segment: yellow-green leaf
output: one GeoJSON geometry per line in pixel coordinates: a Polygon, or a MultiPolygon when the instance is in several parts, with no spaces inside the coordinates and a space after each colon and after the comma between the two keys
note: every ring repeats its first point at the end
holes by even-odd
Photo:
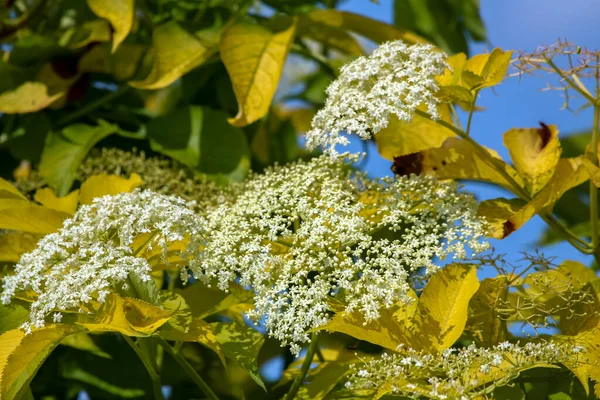
{"type": "Polygon", "coordinates": [[[228,121],[233,125],[240,127],[248,125],[264,116],[268,111],[277,87],[289,49],[293,40],[296,26],[296,19],[289,17],[277,17],[262,25],[246,20],[235,22],[226,27],[221,37],[220,46],[221,58],[230,76],[239,109],[238,114],[228,121]]]}
{"type": "Polygon", "coordinates": [[[195,317],[192,320],[186,333],[179,330],[165,328],[158,331],[158,335],[164,339],[172,341],[197,342],[214,351],[219,357],[224,365],[226,365],[225,356],[223,347],[219,342],[212,326],[201,318],[195,317]]]}
{"type": "Polygon", "coordinates": [[[497,310],[503,307],[508,293],[508,278],[503,275],[493,278],[487,278],[482,281],[478,290],[470,301],[469,311],[470,313],[466,329],[472,332],[475,337],[482,346],[489,347],[501,343],[507,339],[507,331],[497,310]]]}
{"type": "Polygon", "coordinates": [[[262,389],[266,391],[266,389],[259,373],[257,359],[261,348],[264,343],[264,338],[262,334],[247,326],[234,323],[227,323],[217,322],[211,324],[218,342],[222,345],[224,354],[228,358],[232,360],[248,373],[248,374],[262,389]]]}
{"type": "Polygon", "coordinates": [[[321,363],[317,370],[307,376],[306,383],[301,386],[297,394],[296,398],[306,400],[320,400],[324,399],[345,375],[351,371],[347,363],[333,361],[321,363]]]}
{"type": "MultiPolygon", "coordinates": [[[[428,149],[440,147],[448,137],[455,137],[454,132],[431,120],[431,119],[416,115],[410,124],[399,120],[394,116],[390,119],[387,127],[379,132],[375,136],[375,140],[377,144],[378,150],[382,157],[392,161],[396,157],[402,156],[428,149]]],[[[443,105],[439,107],[441,118],[446,121],[452,123],[449,107],[448,105],[443,105]]]]}
{"type": "Polygon", "coordinates": [[[95,46],[84,54],[83,54],[78,63],[78,70],[81,72],[107,74],[112,75],[117,81],[123,81],[132,78],[137,71],[139,64],[147,49],[145,45],[124,43],[119,46],[115,53],[111,53],[109,48],[103,45],[99,46],[95,46]]]}
{"type": "Polygon", "coordinates": [[[307,37],[322,43],[328,47],[341,51],[349,55],[361,55],[363,50],[355,38],[340,27],[334,26],[314,18],[312,18],[312,13],[299,16],[297,31],[298,36],[307,37]]]}
{"type": "Polygon", "coordinates": [[[132,173],[129,178],[113,175],[101,174],[92,176],[83,183],[80,190],[79,202],[83,205],[92,203],[94,198],[126,192],[130,192],[142,184],[143,182],[139,175],[132,173]]]}
{"type": "Polygon", "coordinates": [[[193,316],[200,318],[204,318],[211,315],[221,312],[237,304],[247,304],[253,302],[253,293],[236,284],[232,284],[229,289],[229,294],[216,288],[207,286],[201,282],[197,282],[177,292],[185,299],[186,304],[189,306],[193,316]]]}
{"type": "Polygon", "coordinates": [[[504,144],[508,149],[512,160],[517,170],[524,178],[527,191],[532,194],[535,194],[551,179],[561,154],[561,147],[558,138],[558,131],[555,125],[548,126],[543,123],[540,128],[520,129],[511,129],[504,134],[504,144]]]}
{"type": "Polygon", "coordinates": [[[48,89],[46,85],[40,82],[26,82],[14,90],[0,93],[0,113],[11,114],[19,114],[36,112],[47,107],[65,94],[61,92],[51,95],[48,94],[48,89]]]}
{"type": "Polygon", "coordinates": [[[27,200],[27,198],[13,185],[9,182],[1,178],[0,179],[0,199],[16,199],[27,200]]]}
{"type": "Polygon", "coordinates": [[[37,190],[34,196],[34,200],[46,207],[67,213],[73,215],[77,208],[79,201],[79,190],[75,190],[68,194],[67,196],[61,197],[56,196],[51,188],[42,188],[37,190]]]}
{"type": "Polygon", "coordinates": [[[134,0],[87,0],[88,5],[93,12],[99,17],[103,18],[109,21],[114,29],[113,38],[113,53],[121,43],[123,42],[130,32],[132,28],[135,14],[134,0]]]}
{"type": "Polygon", "coordinates": [[[45,234],[52,233],[62,227],[63,221],[70,216],[69,214],[49,208],[40,206],[24,200],[0,199],[0,229],[14,230],[39,234],[45,234]]]}
{"type": "Polygon", "coordinates": [[[469,302],[480,286],[474,266],[453,264],[443,268],[434,275],[427,284],[419,300],[414,322],[415,328],[415,333],[413,345],[417,345],[422,350],[433,352],[441,351],[450,347],[459,339],[467,323],[469,302]]]}
{"type": "Polygon", "coordinates": [[[78,327],[71,325],[50,325],[26,335],[24,331],[15,328],[0,335],[0,368],[1,372],[0,379],[0,400],[11,400],[17,398],[28,385],[43,362],[63,338],[78,331],[78,327]]]}
{"type": "Polygon", "coordinates": [[[18,262],[22,254],[34,249],[40,237],[39,235],[23,232],[7,232],[0,235],[0,262],[10,262],[14,263],[18,262]]]}
{"type": "Polygon", "coordinates": [[[131,86],[141,89],[159,89],[169,85],[185,74],[203,63],[217,51],[216,37],[208,35],[199,36],[190,34],[175,21],[171,21],[155,28],[153,32],[152,40],[153,62],[151,71],[144,80],[130,82],[131,86]]]}
{"type": "Polygon", "coordinates": [[[425,39],[409,31],[399,29],[393,26],[374,19],[369,18],[359,14],[331,9],[325,10],[317,10],[308,14],[308,17],[315,21],[328,25],[349,30],[376,42],[381,43],[394,40],[402,40],[408,43],[428,43],[425,39]]]}

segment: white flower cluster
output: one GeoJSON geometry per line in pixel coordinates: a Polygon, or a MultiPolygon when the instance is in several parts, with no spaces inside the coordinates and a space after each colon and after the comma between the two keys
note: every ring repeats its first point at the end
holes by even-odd
{"type": "Polygon", "coordinates": [[[359,310],[368,321],[379,318],[379,310],[407,297],[409,274],[422,266],[430,273],[436,270],[433,258],[465,258],[469,247],[475,252],[483,251],[488,245],[479,241],[484,234],[484,223],[476,217],[476,202],[470,195],[458,193],[455,183],[442,183],[427,177],[403,177],[374,180],[351,170],[344,160],[321,156],[310,161],[272,167],[263,174],[251,176],[235,203],[224,205],[207,215],[208,240],[200,258],[191,261],[190,268],[196,277],[208,283],[216,279],[220,288],[226,291],[230,282],[239,279],[242,285],[251,287],[256,291],[255,309],[248,314],[255,322],[265,317],[267,331],[298,355],[301,343],[309,341],[309,330],[329,322],[328,298],[338,293],[342,295],[348,311],[359,310]]]}
{"type": "Polygon", "coordinates": [[[201,245],[200,241],[205,234],[203,220],[190,210],[184,200],[174,197],[162,195],[147,190],[102,197],[94,200],[93,204],[81,206],[74,216],[64,222],[62,229],[41,239],[34,250],[23,255],[15,268],[15,274],[3,278],[2,304],[8,304],[18,293],[33,291],[36,297],[30,308],[30,322],[25,323],[23,327],[26,331],[44,326],[46,316],[55,311],[54,321],[59,322],[63,311],[83,311],[92,301],[103,302],[105,297],[120,283],[126,283],[131,273],[144,281],[150,280],[151,267],[146,259],[136,256],[136,249],[131,248],[135,239],[143,235],[148,235],[146,250],[156,245],[166,253],[169,244],[189,237],[188,251],[196,253],[201,245]]]}
{"type": "Polygon", "coordinates": [[[322,145],[330,154],[336,154],[335,145],[340,144],[345,145],[349,142],[347,137],[341,134],[356,134],[366,140],[387,126],[390,114],[395,115],[399,120],[410,122],[416,109],[421,105],[425,105],[429,114],[435,119],[439,118],[437,107],[438,101],[435,96],[438,89],[435,77],[442,74],[448,66],[445,54],[435,50],[433,46],[421,44],[408,45],[400,40],[383,44],[367,57],[361,57],[343,67],[339,76],[327,89],[327,99],[324,107],[315,116],[312,122],[312,130],[307,133],[307,146],[312,149],[322,145]]]}
{"type": "Polygon", "coordinates": [[[491,348],[484,348],[473,345],[462,349],[448,349],[439,354],[432,355],[401,347],[398,354],[384,354],[378,359],[371,360],[362,365],[352,365],[353,372],[346,384],[346,388],[352,390],[379,390],[385,388],[395,394],[409,397],[445,400],[450,399],[466,400],[483,398],[484,395],[492,393],[495,388],[504,386],[517,377],[523,371],[535,366],[544,366],[566,362],[573,364],[586,362],[582,356],[584,348],[572,345],[549,342],[529,342],[524,345],[503,342],[491,348]]]}

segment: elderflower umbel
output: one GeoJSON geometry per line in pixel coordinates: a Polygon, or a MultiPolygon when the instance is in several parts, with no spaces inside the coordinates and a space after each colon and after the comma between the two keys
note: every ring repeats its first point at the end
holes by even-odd
{"type": "Polygon", "coordinates": [[[53,322],[60,322],[63,311],[85,310],[93,300],[102,303],[114,285],[125,282],[132,273],[143,281],[151,280],[151,268],[146,259],[137,256],[132,246],[135,238],[143,234],[149,235],[147,247],[158,246],[164,253],[171,243],[191,237],[188,248],[192,253],[197,251],[204,233],[204,224],[202,219],[189,209],[183,199],[162,195],[147,190],[102,197],[94,200],[93,204],[81,206],[74,216],[64,222],[62,229],[41,239],[34,250],[23,255],[15,268],[15,274],[3,278],[2,304],[8,304],[14,296],[25,291],[33,291],[37,297],[30,307],[30,322],[25,323],[23,328],[28,331],[45,326],[45,317],[54,311],[53,322]]]}
{"type": "Polygon", "coordinates": [[[349,142],[347,137],[341,134],[356,134],[366,140],[387,126],[391,114],[396,116],[399,120],[410,122],[417,108],[424,105],[434,120],[439,118],[437,107],[438,101],[435,96],[438,89],[435,77],[442,74],[448,66],[445,54],[435,50],[433,46],[424,44],[408,45],[401,41],[384,43],[369,56],[359,58],[343,67],[338,78],[327,89],[327,99],[324,107],[315,116],[312,122],[312,130],[307,133],[307,146],[312,149],[322,145],[330,154],[336,154],[335,145],[340,144],[345,145],[349,142]]]}
{"type": "Polygon", "coordinates": [[[409,273],[423,267],[430,273],[436,270],[433,258],[465,258],[469,247],[476,253],[487,248],[487,243],[478,242],[485,232],[483,222],[476,217],[476,202],[470,195],[458,193],[456,183],[440,183],[429,177],[402,177],[372,180],[360,173],[352,171],[342,160],[323,156],[310,161],[272,167],[261,175],[252,175],[234,203],[224,205],[207,216],[208,240],[200,258],[191,261],[190,268],[196,277],[206,282],[217,281],[220,288],[226,291],[230,282],[239,279],[242,285],[251,287],[256,291],[255,308],[247,315],[256,322],[265,317],[266,330],[285,345],[290,344],[292,352],[298,354],[301,343],[309,340],[309,330],[328,323],[328,298],[342,291],[347,311],[360,311],[367,321],[378,319],[381,307],[388,307],[401,300],[408,301],[409,273]]]}
{"type": "Polygon", "coordinates": [[[529,342],[523,345],[505,342],[491,348],[484,348],[473,345],[459,350],[434,355],[400,347],[397,354],[383,354],[380,358],[370,360],[363,364],[351,366],[354,372],[344,386],[351,390],[378,390],[382,388],[392,388],[393,393],[401,396],[436,399],[478,399],[496,387],[504,386],[517,377],[521,371],[536,366],[543,366],[562,363],[568,361],[573,364],[585,361],[581,354],[581,348],[573,345],[550,342],[529,342]]]}

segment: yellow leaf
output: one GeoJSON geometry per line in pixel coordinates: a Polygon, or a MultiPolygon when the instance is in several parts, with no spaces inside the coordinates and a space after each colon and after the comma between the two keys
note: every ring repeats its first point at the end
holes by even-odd
{"type": "Polygon", "coordinates": [[[8,232],[0,235],[0,262],[8,262],[15,263],[19,261],[21,255],[34,249],[40,236],[28,233],[20,232],[8,232]]]}
{"type": "MultiPolygon", "coordinates": [[[[509,181],[497,170],[493,162],[486,157],[482,157],[470,142],[454,137],[448,137],[440,148],[436,148],[425,150],[419,153],[411,154],[396,158],[394,166],[396,174],[403,175],[412,173],[436,176],[439,179],[458,179],[484,181],[502,186],[509,189],[513,187],[509,181]]],[[[518,174],[516,170],[501,160],[499,156],[492,150],[487,149],[497,165],[516,181],[519,186],[523,184],[522,179],[518,174]]]]}
{"type": "MultiPolygon", "coordinates": [[[[448,137],[453,137],[456,135],[451,130],[444,127],[428,118],[416,115],[410,123],[399,121],[394,115],[390,120],[388,126],[375,135],[375,140],[377,144],[378,150],[382,157],[392,161],[396,157],[402,156],[428,149],[440,147],[448,137]]],[[[445,104],[439,107],[441,118],[446,121],[452,123],[449,106],[445,104]]]]}
{"type": "Polygon", "coordinates": [[[79,200],[80,204],[91,204],[94,198],[126,192],[130,192],[142,184],[143,182],[139,175],[132,173],[129,179],[120,176],[101,174],[92,176],[85,181],[81,186],[79,200]]]}
{"type": "Polygon", "coordinates": [[[47,86],[40,82],[26,82],[14,90],[0,93],[0,113],[11,114],[19,114],[36,112],[47,107],[55,101],[63,96],[65,93],[60,93],[49,95],[47,86]]]}
{"type": "Polygon", "coordinates": [[[171,21],[154,29],[152,39],[153,63],[151,71],[144,80],[130,82],[131,86],[141,89],[159,89],[169,85],[188,72],[205,62],[217,49],[215,38],[208,35],[200,37],[190,34],[175,21],[171,21]]]}
{"type": "Polygon", "coordinates": [[[108,20],[111,24],[114,30],[113,37],[113,44],[112,51],[115,52],[117,48],[125,39],[131,31],[133,24],[135,10],[134,5],[134,0],[87,0],[88,5],[93,12],[99,17],[108,20]]]}
{"type": "Polygon", "coordinates": [[[277,87],[289,49],[293,40],[296,26],[296,19],[288,17],[278,17],[270,20],[268,24],[262,25],[245,20],[233,23],[226,27],[221,37],[220,46],[221,57],[230,77],[238,104],[239,110],[237,115],[228,121],[234,126],[243,127],[263,117],[268,111],[277,87]]]}
{"type": "Polygon", "coordinates": [[[471,90],[477,90],[486,87],[494,86],[500,83],[506,74],[512,55],[512,51],[505,52],[499,48],[495,48],[492,53],[486,54],[478,54],[465,62],[462,76],[463,82],[467,84],[471,90]]]}
{"type": "Polygon", "coordinates": [[[1,178],[0,179],[0,199],[16,199],[27,200],[27,198],[21,193],[19,191],[16,187],[9,182],[1,178]]]}
{"type": "Polygon", "coordinates": [[[410,342],[409,321],[413,316],[417,308],[416,293],[412,292],[408,295],[413,298],[413,302],[407,305],[403,302],[398,303],[389,309],[384,309],[380,310],[380,317],[376,320],[365,323],[363,315],[360,311],[349,313],[343,311],[336,313],[332,319],[325,325],[318,328],[318,330],[326,330],[330,332],[338,332],[346,334],[360,340],[367,341],[395,351],[400,344],[406,344],[410,342]]]}
{"type": "Polygon", "coordinates": [[[518,198],[510,199],[499,198],[497,199],[485,200],[479,204],[477,214],[480,216],[485,217],[488,227],[487,236],[492,238],[501,239],[506,237],[521,226],[515,226],[514,220],[511,219],[514,215],[526,205],[526,202],[518,198]]]}
{"type": "Polygon", "coordinates": [[[130,298],[123,298],[123,309],[130,324],[130,326],[138,332],[150,335],[167,322],[174,314],[175,310],[165,310],[138,299],[130,298]]]}
{"type": "Polygon", "coordinates": [[[504,134],[504,144],[508,148],[512,160],[518,172],[524,177],[526,188],[532,195],[537,193],[551,178],[561,155],[561,147],[558,138],[558,131],[556,125],[549,125],[541,124],[541,128],[519,129],[511,129],[504,134]]]}
{"type": "Polygon", "coordinates": [[[84,327],[91,332],[118,332],[128,336],[147,336],[147,333],[136,331],[128,319],[124,309],[124,303],[122,298],[116,294],[112,293],[107,296],[94,317],[80,316],[78,324],[84,327]]]}
{"type": "Polygon", "coordinates": [[[379,43],[395,40],[402,40],[408,43],[428,43],[425,39],[409,31],[399,29],[394,26],[357,14],[349,12],[328,9],[326,10],[317,10],[308,14],[308,17],[315,21],[335,27],[347,29],[367,38],[379,43]]]}
{"type": "Polygon", "coordinates": [[[0,400],[6,399],[11,400],[17,398],[28,385],[43,362],[64,337],[77,332],[78,328],[72,325],[50,325],[26,335],[24,331],[15,328],[0,335],[0,368],[1,372],[0,379],[0,400]]]}
{"type": "Polygon", "coordinates": [[[467,323],[467,330],[471,331],[478,340],[481,346],[490,347],[500,343],[507,339],[507,332],[500,317],[497,310],[502,307],[507,296],[508,292],[508,278],[503,275],[493,278],[487,278],[482,281],[480,287],[473,297],[470,302],[469,310],[470,314],[467,323]]]}
{"type": "Polygon", "coordinates": [[[434,353],[448,348],[459,339],[467,323],[469,302],[480,286],[474,266],[453,264],[445,267],[432,276],[425,288],[419,300],[414,322],[415,328],[413,348],[434,353]]]}
{"type": "Polygon", "coordinates": [[[495,199],[484,202],[480,206],[479,214],[491,219],[496,228],[494,230],[495,234],[491,237],[501,238],[505,237],[522,226],[537,213],[546,210],[550,211],[563,194],[570,189],[579,185],[589,179],[589,174],[583,163],[584,157],[577,157],[571,158],[560,159],[554,171],[553,175],[546,185],[534,196],[532,200],[525,204],[518,200],[495,199]],[[501,225],[503,229],[499,229],[501,225]]]}
{"type": "Polygon", "coordinates": [[[465,53],[458,53],[447,58],[447,62],[450,67],[446,69],[442,75],[436,77],[436,80],[441,87],[448,86],[462,86],[462,72],[467,59],[465,53]]]}
{"type": "Polygon", "coordinates": [[[171,329],[162,329],[157,332],[160,337],[167,340],[174,341],[197,342],[214,351],[219,357],[224,365],[226,365],[225,357],[222,346],[218,341],[216,335],[212,326],[200,318],[193,318],[186,333],[179,330],[171,329]]]}
{"type": "Polygon", "coordinates": [[[298,36],[304,36],[322,43],[327,46],[338,50],[350,55],[359,55],[363,54],[363,50],[355,38],[338,26],[333,26],[317,19],[312,18],[312,13],[299,16],[297,31],[298,36]]]}
{"type": "Polygon", "coordinates": [[[14,230],[32,233],[45,234],[52,233],[61,228],[64,220],[70,216],[69,214],[45,207],[39,206],[24,200],[0,199],[0,229],[14,230]]]}
{"type": "Polygon", "coordinates": [[[46,207],[67,213],[73,215],[77,208],[79,200],[79,190],[75,190],[66,196],[58,198],[50,188],[43,188],[37,190],[34,196],[34,200],[46,207]]]}

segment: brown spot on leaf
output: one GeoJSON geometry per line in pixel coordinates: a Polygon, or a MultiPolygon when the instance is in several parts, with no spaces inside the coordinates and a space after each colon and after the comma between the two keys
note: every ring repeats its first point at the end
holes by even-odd
{"type": "Polygon", "coordinates": [[[541,145],[540,150],[542,150],[546,147],[549,142],[551,138],[551,132],[549,128],[545,123],[541,122],[540,121],[540,126],[541,126],[537,131],[539,136],[540,136],[541,141],[541,145]]]}
{"type": "Polygon", "coordinates": [[[394,157],[394,162],[391,168],[392,171],[395,175],[402,176],[413,174],[419,175],[422,170],[422,165],[423,157],[421,153],[414,153],[398,157],[394,157]]]}
{"type": "Polygon", "coordinates": [[[508,236],[517,229],[515,225],[509,220],[507,220],[503,225],[503,234],[502,238],[506,238],[508,236]]]}

